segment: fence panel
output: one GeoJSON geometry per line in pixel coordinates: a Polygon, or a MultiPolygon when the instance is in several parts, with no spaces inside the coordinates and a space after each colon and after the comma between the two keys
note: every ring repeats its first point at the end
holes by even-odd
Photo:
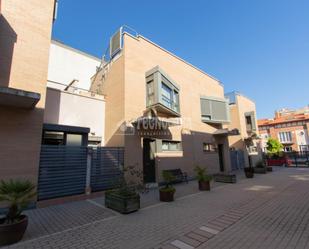
{"type": "Polygon", "coordinates": [[[87,147],[55,145],[42,145],[41,149],[39,173],[38,188],[38,200],[42,200],[73,195],[85,193],[87,162],[87,147]]]}
{"type": "Polygon", "coordinates": [[[92,149],[91,170],[91,179],[90,177],[91,188],[93,192],[106,190],[113,188],[118,181],[121,174],[121,169],[124,164],[124,149],[119,147],[98,147],[92,149]]]}
{"type": "Polygon", "coordinates": [[[234,151],[230,151],[231,168],[232,170],[236,170],[243,169],[245,166],[244,152],[240,150],[232,150],[234,151]]]}

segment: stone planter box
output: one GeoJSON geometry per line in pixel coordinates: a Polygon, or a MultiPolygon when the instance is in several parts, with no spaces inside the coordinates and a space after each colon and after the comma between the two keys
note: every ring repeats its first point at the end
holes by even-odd
{"type": "Polygon", "coordinates": [[[261,168],[255,167],[254,168],[254,173],[261,174],[266,174],[267,170],[266,167],[261,168]]]}
{"type": "Polygon", "coordinates": [[[114,210],[123,214],[127,214],[136,211],[141,208],[140,207],[140,197],[137,193],[137,195],[125,196],[119,194],[115,191],[116,192],[111,191],[107,191],[105,195],[105,205],[106,207],[114,210]]]}
{"type": "Polygon", "coordinates": [[[216,182],[231,183],[236,183],[237,179],[236,181],[236,175],[232,174],[216,174],[214,175],[214,179],[216,182]]]}

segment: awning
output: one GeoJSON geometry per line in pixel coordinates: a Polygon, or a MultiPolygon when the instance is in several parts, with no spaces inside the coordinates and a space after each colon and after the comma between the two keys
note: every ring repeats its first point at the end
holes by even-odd
{"type": "Polygon", "coordinates": [[[214,136],[233,136],[240,135],[239,130],[237,129],[230,130],[226,129],[219,129],[214,132],[213,133],[214,136]]]}
{"type": "Polygon", "coordinates": [[[136,128],[140,130],[157,130],[166,129],[169,127],[174,126],[181,125],[181,119],[179,118],[173,118],[153,117],[139,117],[139,118],[132,122],[132,123],[135,127],[136,128]]]}
{"type": "Polygon", "coordinates": [[[43,129],[49,131],[55,131],[62,132],[73,133],[84,134],[88,134],[90,132],[90,128],[85,127],[73,126],[66,125],[54,124],[50,124],[44,123],[43,125],[43,129]]]}
{"type": "Polygon", "coordinates": [[[34,108],[40,99],[41,96],[40,93],[33,92],[17,89],[6,87],[0,87],[0,106],[6,106],[30,109],[34,108]]]}

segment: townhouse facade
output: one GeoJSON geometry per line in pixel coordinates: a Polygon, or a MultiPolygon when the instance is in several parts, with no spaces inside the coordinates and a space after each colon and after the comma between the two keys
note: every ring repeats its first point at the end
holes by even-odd
{"type": "Polygon", "coordinates": [[[275,117],[272,119],[264,119],[258,120],[258,126],[262,141],[262,147],[264,152],[267,152],[267,139],[272,138],[278,139],[284,147],[284,152],[290,152],[294,151],[298,152],[309,151],[309,107],[305,107],[300,109],[296,110],[283,109],[275,112],[275,117]]]}
{"type": "Polygon", "coordinates": [[[230,164],[228,136],[228,130],[223,128],[223,124],[228,123],[230,119],[227,100],[225,99],[223,85],[217,80],[156,44],[140,35],[133,35],[120,29],[111,39],[111,59],[105,63],[93,80],[91,91],[106,95],[105,132],[105,145],[110,146],[123,146],[125,150],[125,165],[135,165],[144,172],[144,181],[148,183],[161,182],[161,170],[179,168],[186,172],[192,177],[194,174],[193,170],[196,165],[207,167],[209,173],[230,172],[230,164]]]}
{"type": "Polygon", "coordinates": [[[229,107],[230,111],[231,121],[226,127],[230,130],[234,130],[238,131],[238,134],[234,136],[229,136],[229,142],[231,154],[236,154],[236,157],[242,157],[238,160],[243,160],[244,162],[243,167],[255,166],[257,162],[262,159],[262,155],[260,147],[260,142],[259,133],[256,114],[256,106],[254,101],[249,98],[238,92],[232,92],[230,93],[226,93],[225,95],[229,102],[229,107]]]}
{"type": "Polygon", "coordinates": [[[18,1],[9,1],[3,0],[1,4],[0,54],[4,59],[0,66],[0,118],[1,136],[5,142],[0,144],[1,179],[26,178],[37,184],[39,201],[59,197],[81,194],[108,189],[110,185],[107,172],[102,169],[108,161],[109,168],[115,171],[119,161],[126,166],[134,165],[144,173],[144,183],[158,183],[162,181],[161,174],[162,170],[179,168],[193,178],[195,165],[206,167],[210,174],[221,172],[226,173],[231,172],[230,147],[231,136],[238,136],[232,131],[241,127],[227,126],[231,120],[230,104],[225,95],[223,85],[216,79],[144,37],[127,31],[123,27],[112,36],[108,55],[101,60],[56,41],[51,40],[51,31],[55,10],[55,1],[44,2],[31,0],[21,6],[18,1]],[[93,145],[97,146],[95,150],[88,147],[93,145]],[[89,163],[96,169],[91,171],[89,163]],[[92,158],[89,157],[89,151],[93,152],[92,158]],[[123,163],[121,157],[124,152],[123,163]]]}
{"type": "Polygon", "coordinates": [[[1,162],[0,173],[1,179],[18,178],[27,178],[37,183],[40,154],[45,102],[48,62],[52,25],[53,21],[55,4],[54,0],[30,0],[22,3],[16,0],[1,0],[0,5],[0,53],[1,57],[0,70],[0,135],[1,139],[0,148],[0,158],[1,162]]]}

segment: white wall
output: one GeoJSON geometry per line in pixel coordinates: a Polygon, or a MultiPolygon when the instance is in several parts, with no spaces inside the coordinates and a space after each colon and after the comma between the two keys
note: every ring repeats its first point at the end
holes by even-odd
{"type": "Polygon", "coordinates": [[[56,41],[51,41],[50,51],[48,73],[48,87],[56,88],[60,89],[64,89],[63,86],[51,83],[50,81],[53,81],[68,85],[74,78],[80,81],[74,85],[84,89],[89,90],[91,83],[90,78],[94,75],[96,71],[96,67],[100,65],[100,59],[75,49],[56,41]]]}
{"type": "Polygon", "coordinates": [[[75,126],[86,127],[90,128],[90,135],[102,137],[102,146],[104,143],[104,136],[105,114],[105,102],[104,97],[100,95],[91,96],[89,92],[89,96],[85,96],[68,92],[61,91],[56,89],[47,88],[46,99],[46,103],[44,115],[44,123],[67,125],[75,126]]]}

